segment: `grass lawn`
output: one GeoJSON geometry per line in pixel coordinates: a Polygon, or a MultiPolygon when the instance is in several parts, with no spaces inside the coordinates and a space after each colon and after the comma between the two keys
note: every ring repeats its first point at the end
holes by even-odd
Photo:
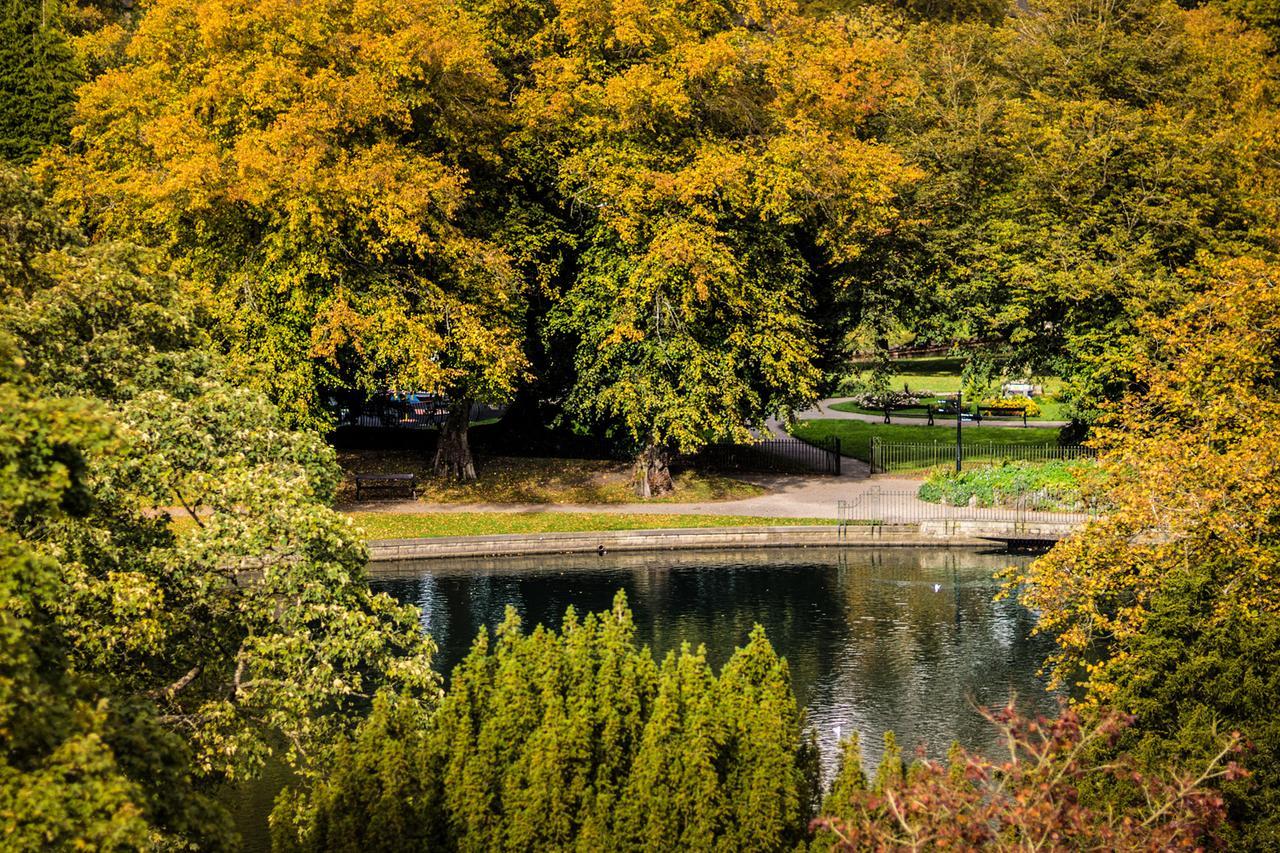
{"type": "Polygon", "coordinates": [[[516,513],[494,512],[463,512],[408,514],[357,512],[349,515],[369,540],[516,533],[533,533],[754,526],[830,525],[836,523],[835,519],[661,514],[526,512],[516,513]]]}
{"type": "MultiPolygon", "coordinates": [[[[795,436],[809,442],[816,442],[838,437],[841,442],[842,454],[870,462],[870,441],[877,436],[884,442],[953,444],[955,439],[954,422],[932,427],[920,425],[888,425],[849,420],[818,419],[801,421],[792,432],[795,436]]],[[[966,425],[963,429],[964,441],[969,442],[991,442],[1013,444],[1052,446],[1057,445],[1057,429],[1019,429],[1003,427],[978,427],[966,425]]]]}
{"type": "MultiPolygon", "coordinates": [[[[889,387],[896,390],[907,387],[913,390],[925,390],[940,394],[950,394],[960,390],[963,359],[948,356],[903,359],[893,362],[894,373],[889,377],[889,387]]],[[[1062,381],[1057,377],[1043,377],[1036,380],[1036,384],[1043,385],[1044,395],[1035,398],[1042,411],[1041,420],[1064,420],[1063,405],[1055,397],[1061,390],[1062,381]]],[[[868,411],[854,407],[841,409],[847,411],[868,411]]],[[[911,410],[900,410],[905,414],[912,414],[911,410]]],[[[993,394],[999,390],[997,381],[993,394]]],[[[919,413],[923,416],[925,412],[922,406],[919,413]]]]}
{"type": "MultiPolygon", "coordinates": [[[[445,503],[524,503],[547,504],[582,503],[628,503],[636,500],[632,485],[632,468],[629,463],[600,460],[482,456],[477,458],[477,480],[467,485],[433,478],[429,472],[431,460],[418,452],[397,450],[370,451],[340,451],[339,460],[345,475],[337,495],[338,503],[354,501],[354,477],[355,473],[416,473],[419,480],[419,497],[422,501],[445,503]]],[[[690,502],[740,499],[764,494],[766,489],[719,474],[685,471],[675,475],[675,492],[653,502],[690,502]]]]}

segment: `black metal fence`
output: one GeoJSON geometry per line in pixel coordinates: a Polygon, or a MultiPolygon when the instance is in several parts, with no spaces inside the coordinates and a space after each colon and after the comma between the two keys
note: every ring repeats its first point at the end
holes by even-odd
{"type": "MultiPolygon", "coordinates": [[[[966,468],[998,465],[1010,461],[1043,462],[1094,458],[1095,454],[1091,448],[1080,446],[1061,446],[1055,443],[1033,444],[965,440],[962,444],[963,464],[966,468]]],[[[941,466],[954,465],[956,454],[955,441],[937,441],[929,443],[884,442],[878,437],[872,437],[870,444],[870,462],[873,472],[918,471],[941,466]]]]}
{"type": "Polygon", "coordinates": [[[839,439],[834,437],[826,441],[811,443],[792,438],[776,438],[744,443],[717,443],[708,445],[696,454],[679,457],[678,463],[708,469],[726,471],[800,474],[822,474],[836,476],[841,475],[841,452],[839,439]]]}
{"type": "Polygon", "coordinates": [[[1050,490],[1039,490],[1025,494],[996,506],[965,505],[957,506],[921,500],[915,490],[885,490],[879,487],[872,487],[851,499],[839,501],[837,509],[839,525],[862,524],[915,524],[934,521],[1011,522],[1022,524],[1040,523],[1080,525],[1104,513],[1103,508],[1080,499],[1064,506],[1062,496],[1050,490]]]}

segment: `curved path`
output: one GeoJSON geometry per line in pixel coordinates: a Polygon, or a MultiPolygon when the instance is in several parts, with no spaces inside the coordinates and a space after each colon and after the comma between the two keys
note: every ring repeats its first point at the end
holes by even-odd
{"type": "MultiPolygon", "coordinates": [[[[830,419],[857,420],[870,423],[884,423],[883,414],[875,413],[849,412],[832,409],[831,405],[853,401],[852,397],[835,397],[819,401],[815,407],[795,414],[798,419],[830,419]]],[[[981,423],[966,419],[961,422],[964,427],[982,427],[1025,428],[1020,420],[1000,420],[988,418],[981,423]]],[[[891,423],[902,425],[927,425],[927,417],[893,414],[891,418],[891,423]]],[[[1066,425],[1065,421],[1028,420],[1026,428],[1060,428],[1066,425]]],[[[939,418],[935,420],[938,425],[954,425],[954,419],[939,418]]]]}
{"type": "Polygon", "coordinates": [[[769,489],[767,494],[736,500],[689,502],[666,502],[658,501],[612,504],[449,504],[414,501],[385,501],[349,503],[337,507],[344,512],[367,511],[396,513],[512,512],[737,515],[761,517],[812,518],[835,518],[839,500],[853,500],[877,487],[885,491],[900,492],[914,491],[920,481],[881,476],[873,478],[855,474],[838,477],[760,474],[756,475],[740,475],[736,478],[769,489]]]}
{"type": "MultiPolygon", "coordinates": [[[[888,475],[872,475],[868,463],[851,457],[842,457],[842,476],[760,474],[738,475],[737,479],[756,484],[768,490],[767,494],[749,498],[723,501],[673,502],[658,501],[610,504],[433,503],[416,501],[371,501],[347,503],[336,507],[343,511],[355,511],[412,514],[463,512],[510,512],[737,515],[758,517],[831,518],[836,517],[838,501],[856,500],[876,490],[891,495],[895,508],[908,510],[914,506],[931,517],[964,514],[964,508],[942,507],[913,498],[920,479],[888,475]]],[[[812,409],[797,413],[799,419],[830,418],[882,423],[883,415],[836,411],[829,408],[832,404],[848,401],[850,397],[823,399],[812,409]]],[[[788,436],[780,423],[772,417],[767,423],[768,431],[779,438],[788,436]]],[[[1062,426],[1061,422],[1029,422],[1028,427],[1053,428],[1062,426]]],[[[987,422],[982,425],[1022,429],[1021,423],[987,422]]],[[[925,419],[900,417],[894,422],[923,424],[925,419]]],[[[1001,510],[986,510],[983,515],[1000,516],[1001,510]]],[[[963,421],[964,426],[976,426],[970,421],[963,421]]]]}

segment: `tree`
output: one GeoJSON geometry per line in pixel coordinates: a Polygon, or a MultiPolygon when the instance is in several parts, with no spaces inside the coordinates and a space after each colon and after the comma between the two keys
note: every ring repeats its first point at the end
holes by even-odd
{"type": "Polygon", "coordinates": [[[1221,4],[1224,9],[1237,16],[1251,26],[1267,32],[1273,41],[1280,35],[1280,12],[1275,5],[1264,0],[1221,0],[1221,4]]]}
{"type": "MultiPolygon", "coordinates": [[[[0,533],[52,568],[58,583],[52,588],[34,586],[9,604],[18,614],[40,614],[69,682],[59,688],[90,736],[99,717],[108,748],[96,766],[124,777],[117,788],[149,831],[202,846],[221,846],[220,810],[203,796],[222,782],[253,776],[268,755],[278,752],[303,775],[322,765],[328,746],[362,719],[375,692],[385,687],[428,707],[439,692],[428,639],[421,634],[416,611],[370,591],[363,577],[365,553],[348,521],[326,507],[339,478],[332,452],[316,435],[284,429],[278,410],[257,393],[232,385],[174,280],[158,273],[148,253],[123,244],[68,239],[30,183],[7,170],[0,174],[0,195],[29,194],[27,207],[5,208],[0,243],[28,239],[33,244],[0,250],[19,273],[4,286],[0,330],[4,353],[0,464],[7,478],[0,533]]],[[[29,777],[14,776],[14,786],[28,786],[29,777]]]]}
{"type": "Polygon", "coordinates": [[[548,333],[573,339],[576,382],[567,404],[578,421],[605,426],[637,448],[637,489],[645,497],[671,489],[668,466],[672,452],[696,450],[711,439],[744,439],[770,415],[786,415],[816,395],[814,292],[841,286],[843,267],[853,261],[871,233],[894,225],[894,194],[915,176],[892,151],[865,138],[870,117],[883,107],[895,84],[878,67],[896,48],[872,22],[808,19],[782,7],[739,9],[727,3],[694,7],[655,0],[638,6],[593,10],[565,7],[548,27],[550,51],[533,65],[534,84],[516,98],[522,136],[582,222],[581,262],[548,321],[548,333]]]}
{"type": "Polygon", "coordinates": [[[611,611],[579,619],[570,608],[559,634],[540,627],[525,635],[512,609],[494,637],[483,632],[452,676],[449,693],[422,730],[389,702],[380,705],[342,754],[353,758],[341,771],[280,802],[273,818],[280,850],[421,849],[411,841],[421,839],[450,850],[526,849],[530,850],[719,849],[790,850],[803,838],[816,791],[817,760],[790,687],[785,663],[774,654],[758,627],[716,678],[701,650],[672,652],[659,670],[647,648],[636,648],[631,615],[620,592],[611,611]],[[390,838],[369,827],[372,821],[404,828],[390,838]]]}
{"type": "Polygon", "coordinates": [[[1176,273],[1203,252],[1274,251],[1275,72],[1264,38],[1213,8],[1184,11],[1162,0],[1112,4],[1043,0],[994,27],[977,24],[923,25],[909,32],[904,72],[920,95],[891,102],[885,139],[928,175],[903,194],[904,225],[871,249],[863,275],[868,283],[890,282],[870,316],[904,317],[926,340],[998,340],[994,355],[1015,369],[1063,374],[1077,416],[1092,421],[1095,401],[1119,398],[1133,375],[1139,317],[1171,310],[1190,296],[1176,273]]]}
{"type": "Polygon", "coordinates": [[[77,110],[72,155],[56,160],[60,196],[96,234],[134,239],[166,249],[178,271],[205,286],[234,370],[270,393],[292,424],[325,425],[318,394],[323,388],[410,389],[445,394],[452,406],[437,448],[437,471],[466,479],[475,475],[465,436],[474,399],[500,401],[510,396],[525,367],[519,331],[523,285],[477,207],[476,175],[494,171],[500,134],[499,81],[477,21],[451,0],[353,4],[320,0],[297,3],[166,0],[149,5],[128,45],[125,62],[84,86],[77,110]]]}
{"type": "Polygon", "coordinates": [[[1188,287],[1203,293],[1177,312],[1142,323],[1150,343],[1141,356],[1137,387],[1108,414],[1095,439],[1107,477],[1110,508],[1107,516],[1061,544],[1023,573],[1025,601],[1041,613],[1040,628],[1056,637],[1058,680],[1083,682],[1089,702],[1106,702],[1138,718],[1125,743],[1154,762],[1171,755],[1202,756],[1219,730],[1236,728],[1255,749],[1242,760],[1255,772],[1251,785],[1224,786],[1232,819],[1242,827],[1234,845],[1266,850],[1277,839],[1276,805],[1280,790],[1280,742],[1274,722],[1275,640],[1280,610],[1274,575],[1280,556],[1277,528],[1280,403],[1276,339],[1280,334],[1280,270],[1259,260],[1208,261],[1189,275],[1188,287]]]}
{"type": "Polygon", "coordinates": [[[6,0],[0,20],[0,159],[23,164],[34,159],[49,145],[65,142],[68,137],[75,89],[80,80],[80,72],[74,53],[62,28],[61,3],[56,0],[35,3],[22,0],[6,0]]]}

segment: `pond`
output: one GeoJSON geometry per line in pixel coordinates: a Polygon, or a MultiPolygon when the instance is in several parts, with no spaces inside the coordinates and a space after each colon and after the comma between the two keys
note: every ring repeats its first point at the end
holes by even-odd
{"type": "MultiPolygon", "coordinates": [[[[570,604],[581,613],[608,609],[617,589],[625,590],[635,617],[638,639],[661,656],[685,641],[704,644],[712,666],[720,667],[758,622],[789,664],[795,692],[818,736],[825,770],[830,773],[840,736],[858,732],[869,770],[880,760],[884,733],[892,729],[906,752],[920,746],[931,757],[942,757],[953,742],[984,750],[995,746],[994,733],[975,708],[1002,704],[1013,694],[1024,713],[1054,713],[1059,701],[1037,673],[1051,647],[1046,637],[1030,637],[1035,615],[1013,601],[992,601],[1001,584],[993,574],[1028,557],[961,549],[761,549],[732,552],[680,552],[408,562],[375,566],[371,585],[421,609],[423,625],[439,645],[438,667],[446,673],[466,654],[479,629],[496,627],[510,604],[522,615],[526,629],[540,623],[556,628],[570,604]]],[[[270,808],[261,790],[241,820],[249,847],[262,849],[265,836],[252,828],[270,808]]]]}

